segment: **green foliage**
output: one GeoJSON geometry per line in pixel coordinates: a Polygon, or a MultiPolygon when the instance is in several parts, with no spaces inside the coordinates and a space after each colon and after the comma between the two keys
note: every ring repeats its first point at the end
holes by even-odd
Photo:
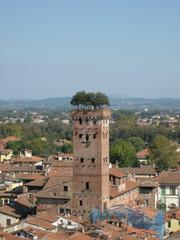
{"type": "Polygon", "coordinates": [[[53,143],[44,141],[40,138],[33,138],[35,139],[30,139],[32,140],[25,139],[21,141],[15,141],[7,143],[7,148],[9,148],[13,150],[13,154],[16,156],[19,156],[20,152],[24,152],[24,150],[29,149],[31,149],[33,154],[34,155],[46,157],[52,154],[58,154],[56,153],[60,151],[67,152],[71,150],[70,146],[66,146],[62,151],[61,147],[55,146],[53,143]]]}
{"type": "Polygon", "coordinates": [[[92,101],[92,105],[96,108],[96,107],[100,107],[100,108],[104,105],[110,106],[108,105],[110,105],[108,97],[104,94],[100,92],[96,92],[98,93],[94,94],[94,101],[92,101]]]}
{"type": "Polygon", "coordinates": [[[29,115],[25,118],[24,123],[29,124],[33,123],[32,122],[32,118],[31,115],[29,115]]]}
{"type": "Polygon", "coordinates": [[[50,147],[46,141],[44,141],[40,138],[36,138],[32,140],[29,144],[29,148],[33,150],[32,151],[33,155],[36,155],[47,156],[49,151],[49,147],[50,147]]]}
{"type": "MultiPolygon", "coordinates": [[[[129,138],[139,137],[143,140],[145,144],[150,144],[153,140],[157,134],[161,134],[173,139],[177,139],[178,137],[177,130],[175,134],[175,132],[168,129],[162,126],[139,126],[137,123],[137,117],[134,113],[133,111],[122,110],[118,110],[113,112],[113,119],[115,119],[114,123],[110,125],[110,142],[114,142],[118,139],[123,139],[127,141],[129,141],[129,138]]],[[[137,150],[139,148],[134,144],[136,143],[130,141],[133,145],[134,145],[137,150]]],[[[139,144],[139,140],[137,139],[137,140],[139,144]]]]}
{"type": "Polygon", "coordinates": [[[151,155],[150,153],[150,158],[152,163],[155,163],[156,167],[161,170],[168,170],[168,169],[176,166],[177,164],[177,154],[175,145],[171,143],[171,141],[166,137],[162,135],[157,135],[152,143],[150,147],[151,155]]]}
{"type": "Polygon", "coordinates": [[[34,154],[41,156],[45,156],[53,154],[58,154],[56,153],[60,151],[67,152],[71,152],[72,147],[68,145],[61,150],[61,147],[56,146],[53,142],[57,139],[64,139],[71,140],[72,136],[72,130],[71,125],[63,124],[61,120],[53,121],[54,116],[53,113],[46,122],[41,124],[33,124],[29,115],[24,123],[14,123],[0,124],[0,137],[3,138],[12,135],[20,137],[21,141],[9,142],[6,147],[13,150],[14,155],[18,156],[20,152],[22,152],[26,149],[31,149],[34,154]]]}
{"type": "Polygon", "coordinates": [[[1,125],[0,130],[0,135],[4,137],[10,136],[14,136],[19,137],[22,135],[22,128],[20,124],[18,123],[9,123],[1,125]]]}
{"type": "Polygon", "coordinates": [[[65,144],[61,147],[61,151],[64,153],[72,153],[73,149],[73,148],[72,144],[68,143],[66,144],[65,144]]]}
{"type": "Polygon", "coordinates": [[[164,203],[158,203],[157,205],[157,209],[161,210],[165,212],[166,212],[166,204],[164,203]]]}
{"type": "Polygon", "coordinates": [[[138,162],[136,157],[136,153],[135,149],[132,144],[128,143],[129,142],[122,140],[120,140],[111,145],[110,150],[110,159],[112,163],[116,163],[117,160],[120,167],[133,167],[138,166],[138,162]]]}
{"type": "Polygon", "coordinates": [[[110,141],[113,142],[117,140],[118,139],[127,139],[129,137],[136,136],[137,134],[137,119],[135,115],[129,115],[121,114],[119,115],[118,115],[117,119],[114,124],[111,125],[110,134],[110,141]]]}
{"type": "Polygon", "coordinates": [[[145,148],[145,143],[141,137],[130,137],[126,140],[133,145],[136,151],[137,152],[145,148]]]}
{"type": "Polygon", "coordinates": [[[98,108],[102,108],[105,104],[107,106],[109,105],[109,101],[108,97],[104,94],[100,92],[94,93],[88,92],[87,94],[85,91],[81,91],[79,92],[78,92],[73,96],[71,100],[71,104],[75,106],[78,106],[78,108],[82,108],[84,109],[88,108],[89,109],[94,108],[94,109],[98,108]]]}
{"type": "Polygon", "coordinates": [[[13,150],[13,154],[16,156],[17,156],[26,149],[28,148],[28,143],[24,141],[14,141],[12,142],[8,142],[7,144],[7,148],[8,148],[13,150]]]}
{"type": "Polygon", "coordinates": [[[125,116],[129,117],[133,117],[134,119],[135,114],[134,116],[134,111],[128,110],[116,110],[112,112],[112,118],[115,120],[119,120],[123,117],[125,116]]]}
{"type": "Polygon", "coordinates": [[[48,121],[48,125],[47,125],[45,130],[46,134],[46,136],[47,136],[49,140],[55,140],[56,138],[63,139],[71,140],[72,132],[72,130],[71,126],[64,124],[60,121],[48,121]]]}

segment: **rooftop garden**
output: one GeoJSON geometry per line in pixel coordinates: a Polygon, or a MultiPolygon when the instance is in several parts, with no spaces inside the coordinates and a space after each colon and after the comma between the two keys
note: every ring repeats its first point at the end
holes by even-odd
{"type": "Polygon", "coordinates": [[[109,98],[104,94],[100,92],[93,93],[91,92],[79,91],[81,92],[78,92],[73,96],[71,100],[71,104],[81,110],[92,110],[101,109],[106,107],[110,105],[109,100],[109,98]]]}

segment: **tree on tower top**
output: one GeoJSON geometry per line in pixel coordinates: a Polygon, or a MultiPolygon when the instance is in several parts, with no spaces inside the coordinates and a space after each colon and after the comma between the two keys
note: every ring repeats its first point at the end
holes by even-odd
{"type": "Polygon", "coordinates": [[[104,94],[100,92],[93,93],[91,92],[79,91],[81,92],[78,92],[72,97],[71,102],[72,105],[78,107],[78,109],[101,109],[110,105],[109,100],[109,98],[104,94]]]}

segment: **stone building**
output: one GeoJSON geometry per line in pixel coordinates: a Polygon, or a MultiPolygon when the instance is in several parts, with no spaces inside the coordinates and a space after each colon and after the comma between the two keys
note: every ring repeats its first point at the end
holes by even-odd
{"type": "Polygon", "coordinates": [[[72,112],[73,130],[73,150],[74,154],[73,171],[73,198],[72,205],[74,213],[79,214],[85,215],[89,213],[91,209],[96,208],[103,210],[109,207],[109,120],[111,116],[111,111],[107,108],[103,109],[91,110],[75,110],[72,112]]]}

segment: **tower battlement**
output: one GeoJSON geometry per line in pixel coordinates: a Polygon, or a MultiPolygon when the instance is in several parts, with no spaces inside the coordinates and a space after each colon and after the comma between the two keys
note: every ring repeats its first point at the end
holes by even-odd
{"type": "Polygon", "coordinates": [[[108,108],[103,108],[103,109],[87,110],[83,110],[79,109],[73,110],[71,114],[72,118],[72,119],[83,118],[81,119],[90,118],[90,119],[93,118],[106,119],[110,119],[111,117],[111,110],[108,108]]]}

